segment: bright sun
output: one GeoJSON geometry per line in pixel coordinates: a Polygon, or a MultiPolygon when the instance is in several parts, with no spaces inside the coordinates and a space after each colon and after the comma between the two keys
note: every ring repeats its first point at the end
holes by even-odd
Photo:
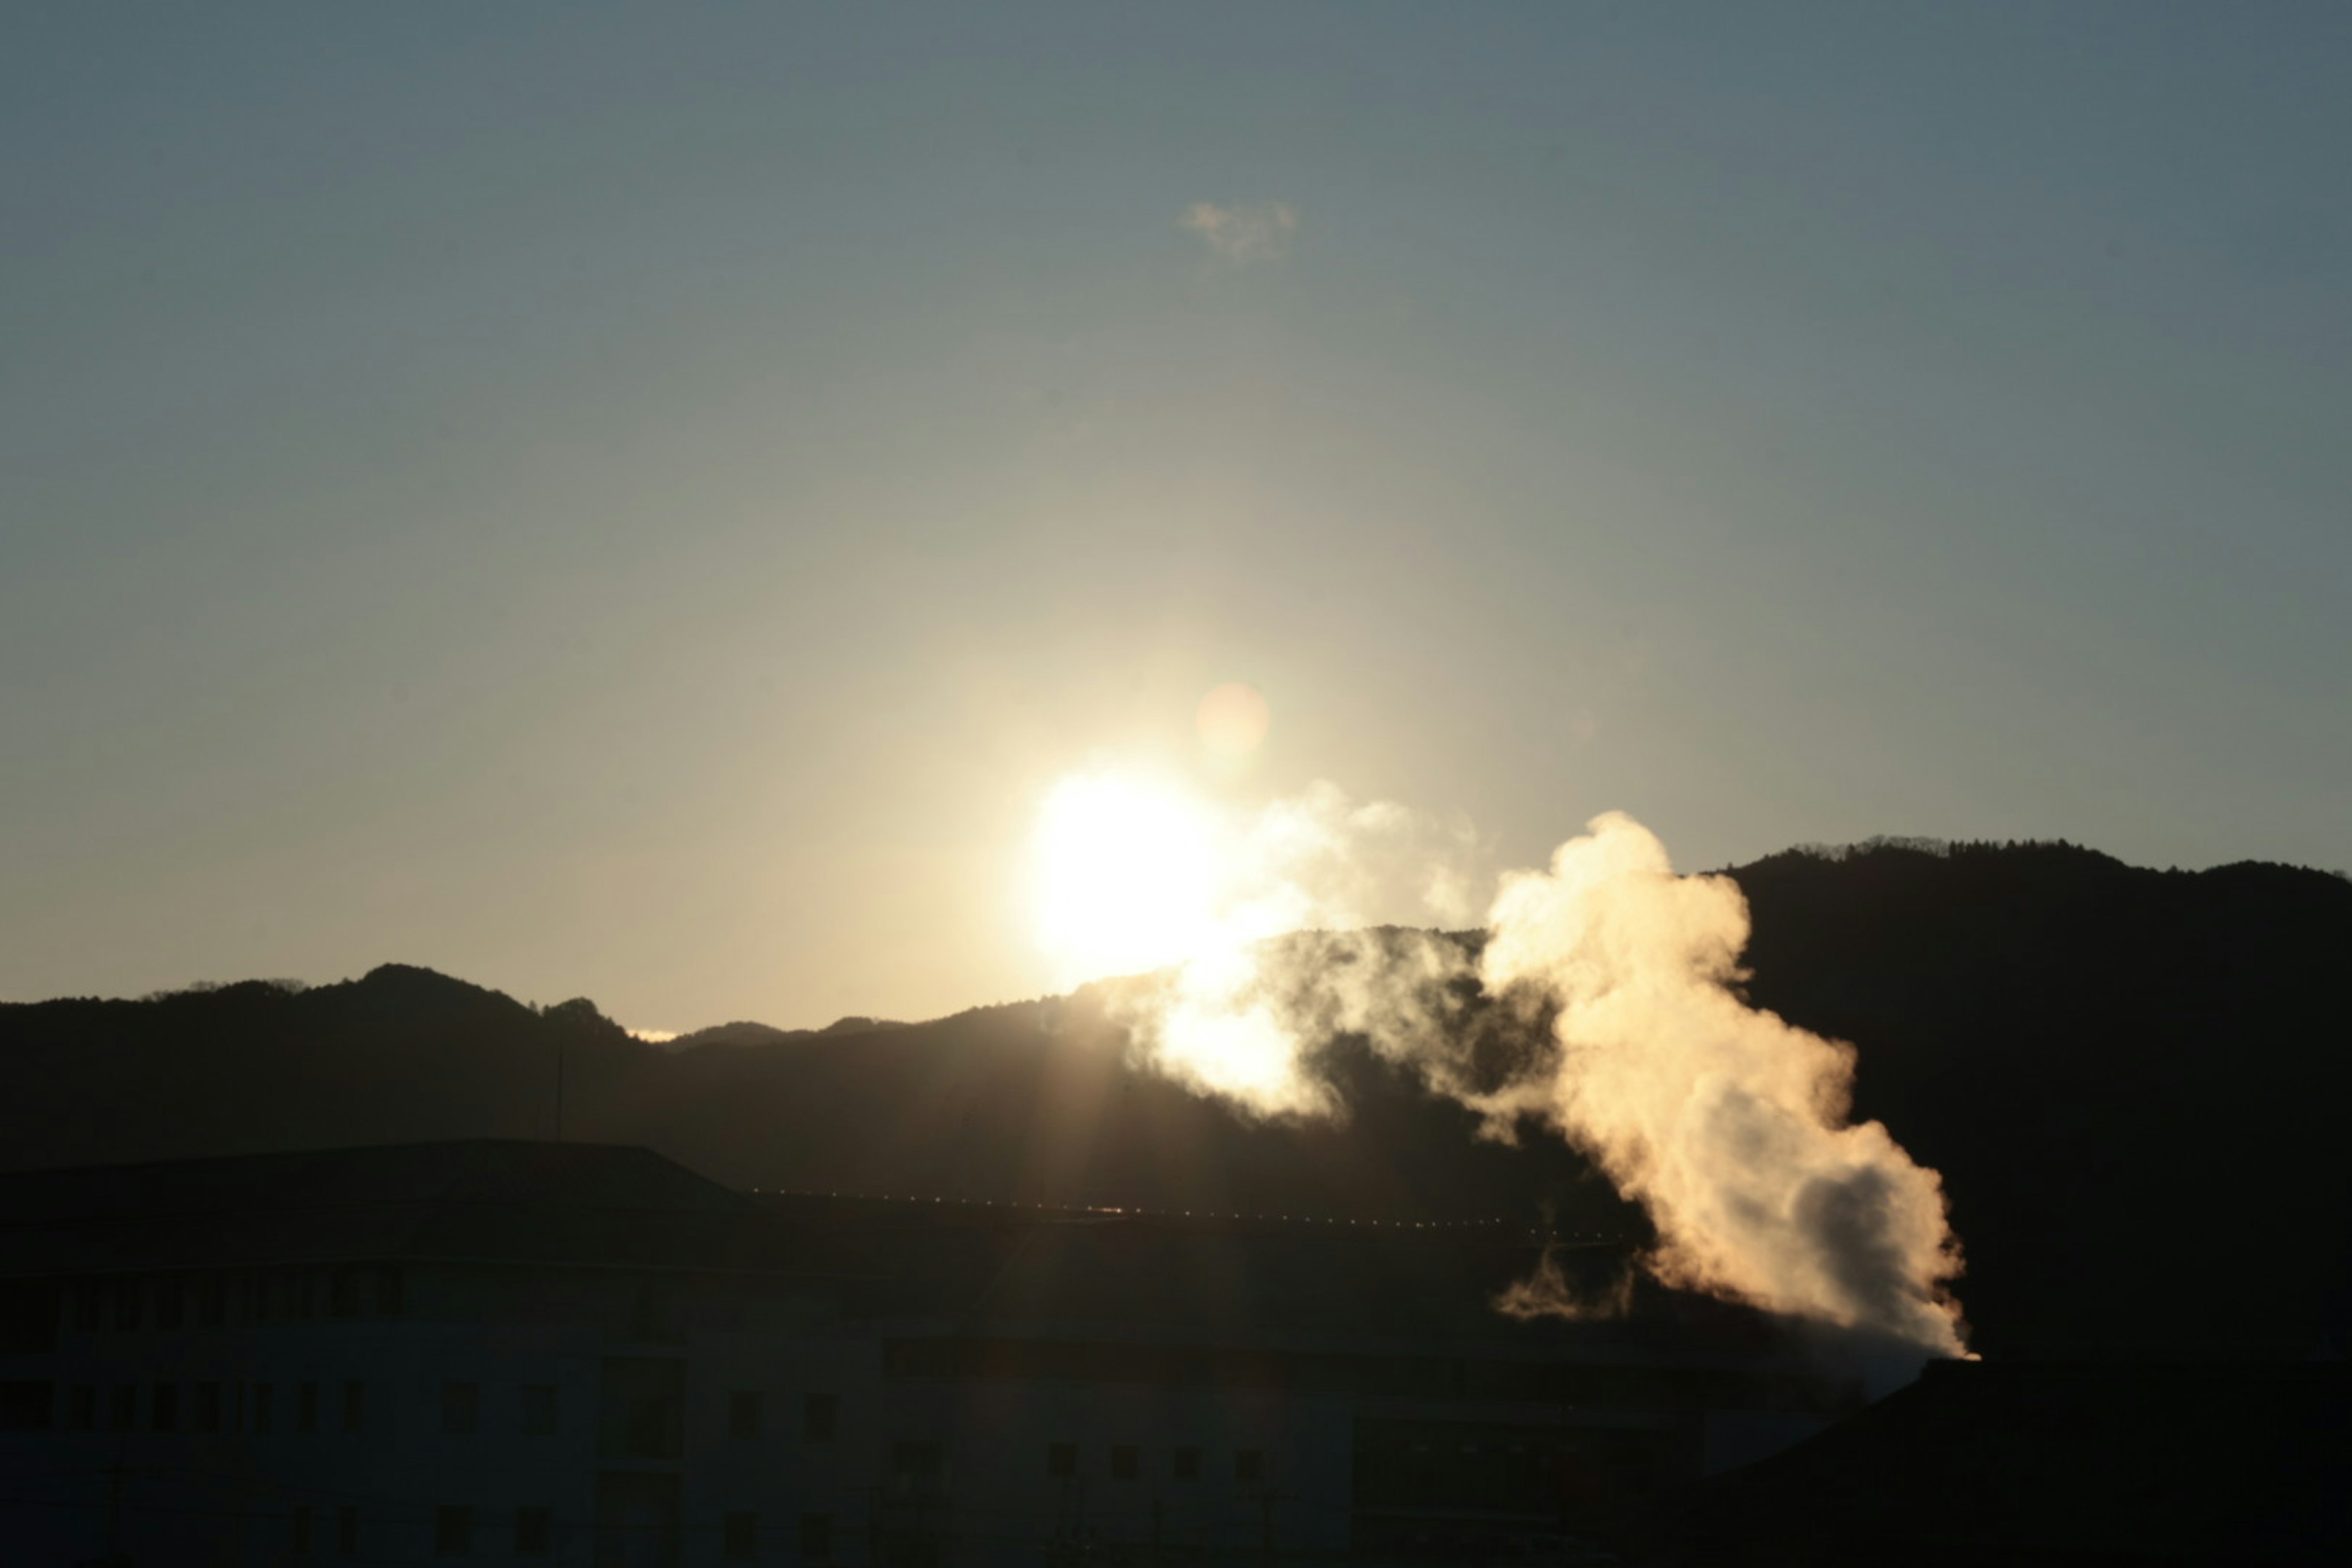
{"type": "Polygon", "coordinates": [[[1111,773],[1066,777],[1045,800],[1035,841],[1040,943],[1062,970],[1064,983],[1160,968],[1192,957],[1215,940],[1220,849],[1216,823],[1208,811],[1176,790],[1111,773]]]}

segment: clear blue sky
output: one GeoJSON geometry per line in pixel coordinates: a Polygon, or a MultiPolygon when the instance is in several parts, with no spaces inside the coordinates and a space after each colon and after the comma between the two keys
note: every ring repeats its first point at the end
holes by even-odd
{"type": "Polygon", "coordinates": [[[388,959],[428,963],[544,1001],[584,992],[638,1026],[935,1012],[1045,988],[1010,891],[1041,792],[1090,758],[1181,758],[1202,689],[1248,680],[1274,711],[1257,796],[1316,780],[1470,818],[1526,861],[1604,807],[1633,811],[1694,868],[1871,833],[2073,837],[2143,863],[2352,862],[2352,5],[19,5],[0,61],[0,997],[116,992],[258,973],[331,980],[388,959]]]}

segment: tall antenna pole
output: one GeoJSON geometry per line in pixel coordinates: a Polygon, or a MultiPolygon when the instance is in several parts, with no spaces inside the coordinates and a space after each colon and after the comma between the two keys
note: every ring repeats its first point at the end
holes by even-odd
{"type": "Polygon", "coordinates": [[[563,1114],[565,1053],[563,1040],[559,1037],[557,1047],[557,1069],[555,1091],[555,1141],[560,1142],[563,1141],[563,1114]]]}

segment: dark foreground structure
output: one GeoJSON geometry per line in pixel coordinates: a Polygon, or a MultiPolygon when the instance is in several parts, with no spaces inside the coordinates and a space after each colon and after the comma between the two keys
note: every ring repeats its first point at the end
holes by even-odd
{"type": "MultiPolygon", "coordinates": [[[[0,1175],[0,1561],[11,1564],[353,1564],[529,1560],[567,1564],[1507,1563],[2070,1563],[2339,1561],[2352,1474],[2341,1363],[2072,1365],[1945,1363],[1879,1403],[1772,1321],[1715,1303],[1651,1291],[1616,1321],[1515,1323],[1492,1302],[1544,1256],[1544,1241],[1495,1224],[1381,1226],[1291,1217],[1150,1214],[731,1191],[641,1148],[475,1141],[0,1175]]],[[[1622,1247],[1551,1244],[1552,1266],[1601,1286],[1627,1262],[1622,1247]]]]}
{"type": "Polygon", "coordinates": [[[2293,1363],[1929,1364],[1918,1382],[1790,1450],[1709,1482],[1661,1509],[1679,1562],[1712,1564],[1915,1564],[2336,1563],[2352,1553],[2352,1371],[2341,1361],[2293,1363]]]}
{"type": "Polygon", "coordinates": [[[6,1309],[0,1363],[0,1537],[9,1563],[303,1563],[533,1559],[577,1564],[894,1563],[1573,1558],[1694,1479],[1817,1430],[1860,1398],[1752,1315],[1667,1297],[1615,1323],[1515,1323],[1490,1308],[1494,1293],[1537,1261],[1535,1240],[1489,1225],[1396,1226],[736,1193],[637,1148],[481,1142],[235,1158],[0,1176],[6,1309]]]}

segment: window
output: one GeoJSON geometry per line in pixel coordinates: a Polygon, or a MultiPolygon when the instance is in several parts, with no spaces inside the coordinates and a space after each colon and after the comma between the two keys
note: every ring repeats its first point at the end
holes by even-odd
{"type": "Polygon", "coordinates": [[[25,1380],[0,1383],[0,1430],[21,1432],[48,1430],[52,1425],[55,1393],[53,1382],[25,1380]]]}
{"type": "Polygon", "coordinates": [[[599,1420],[599,1456],[613,1458],[667,1459],[677,1458],[682,1451],[685,1395],[685,1362],[667,1358],[611,1357],[604,1359],[599,1420]]]}
{"type": "Polygon", "coordinates": [[[404,1309],[404,1278],[398,1267],[384,1265],[375,1270],[375,1305],[378,1314],[388,1317],[400,1317],[404,1309]]]}
{"type": "Polygon", "coordinates": [[[1191,1481],[1199,1479],[1202,1452],[1198,1447],[1179,1447],[1172,1451],[1171,1468],[1173,1479],[1191,1481]]]}
{"type": "Polygon", "coordinates": [[[724,1513],[722,1526],[722,1552],[729,1560],[748,1560],[756,1556],[756,1514],[751,1511],[734,1510],[724,1513]]]}
{"type": "Polygon", "coordinates": [[[828,1393],[806,1394],[803,1416],[803,1437],[810,1441],[831,1441],[835,1436],[837,1426],[838,1404],[837,1395],[828,1393]]]}
{"type": "Polygon", "coordinates": [[[223,1402],[221,1383],[205,1380],[194,1384],[191,1415],[191,1429],[199,1432],[218,1432],[222,1426],[223,1402]]]}
{"type": "Polygon", "coordinates": [[[110,1426],[112,1430],[128,1431],[136,1427],[138,1397],[136,1385],[127,1384],[115,1386],[113,1393],[110,1426]]]}
{"type": "Polygon", "coordinates": [[[103,1295],[100,1286],[93,1281],[76,1286],[73,1294],[73,1321],[76,1331],[94,1333],[103,1326],[103,1295]]]}
{"type": "Polygon", "coordinates": [[[435,1552],[437,1556],[463,1556],[471,1554],[473,1525],[473,1510],[469,1506],[457,1505],[437,1507],[435,1518],[435,1552]]]}
{"type": "Polygon", "coordinates": [[[940,1496],[944,1481],[945,1449],[940,1442],[900,1440],[892,1444],[887,1484],[889,1496],[901,1500],[933,1501],[940,1496]]]}
{"type": "Polygon", "coordinates": [[[306,1433],[317,1430],[319,1408],[318,1386],[315,1383],[304,1382],[298,1386],[298,1429],[306,1433]]]}
{"type": "Polygon", "coordinates": [[[1132,1445],[1114,1445],[1110,1456],[1110,1477],[1115,1480],[1136,1480],[1140,1471],[1139,1447],[1132,1445]]]}
{"type": "Polygon", "coordinates": [[[96,1391],[94,1385],[78,1384],[68,1388],[67,1423],[68,1429],[79,1431],[93,1430],[96,1426],[96,1391]]]}
{"type": "Polygon", "coordinates": [[[252,1391],[252,1430],[257,1433],[268,1433],[274,1429],[274,1384],[260,1383],[254,1385],[252,1391]]]}
{"type": "Polygon", "coordinates": [[[729,1436],[734,1439],[755,1438],[761,1435],[762,1423],[761,1396],[758,1390],[735,1391],[730,1397],[728,1423],[729,1436]]]}
{"type": "MultiPolygon", "coordinates": [[[[593,1552],[576,1552],[567,1539],[562,1561],[587,1556],[601,1567],[623,1563],[675,1568],[689,1554],[697,1564],[716,1558],[714,1533],[701,1517],[689,1523],[683,1504],[681,1478],[677,1473],[603,1470],[594,1476],[593,1552]]],[[[566,1522],[567,1536],[576,1528],[566,1522]]]]}
{"type": "Polygon", "coordinates": [[[472,1434],[478,1429],[479,1384],[470,1382],[447,1382],[443,1384],[441,1398],[441,1431],[445,1434],[472,1434]]]}
{"type": "Polygon", "coordinates": [[[898,1476],[921,1481],[936,1482],[944,1471],[944,1447],[939,1442],[901,1440],[894,1443],[892,1449],[892,1472],[898,1476]]]}
{"type": "Polygon", "coordinates": [[[292,1510],[292,1552],[298,1556],[308,1555],[311,1550],[312,1510],[310,1507],[299,1506],[292,1510]]]}
{"type": "Polygon", "coordinates": [[[54,1283],[39,1280],[14,1280],[0,1284],[0,1354],[49,1353],[56,1349],[60,1321],[60,1295],[54,1283]]]}
{"type": "Polygon", "coordinates": [[[518,1509],[515,1530],[515,1550],[518,1555],[544,1556],[551,1552],[552,1510],[545,1507],[526,1507],[518,1509]]]}
{"type": "Polygon", "coordinates": [[[1264,1458],[1261,1451],[1255,1449],[1240,1449],[1234,1455],[1234,1479],[1241,1483],[1254,1485],[1262,1482],[1264,1472],[1264,1458]]]}
{"type": "Polygon", "coordinates": [[[347,1504],[339,1506],[337,1512],[338,1552],[343,1555],[355,1555],[358,1549],[358,1510],[355,1505],[347,1504]]]}
{"type": "Polygon", "coordinates": [[[153,1385],[151,1399],[151,1428],[159,1432],[175,1431],[179,1425],[179,1389],[176,1384],[158,1383],[153,1385]]]}
{"type": "Polygon", "coordinates": [[[114,1326],[119,1331],[135,1330],[140,1327],[142,1297],[140,1281],[134,1279],[126,1279],[115,1282],[115,1300],[114,1326]]]}
{"type": "Polygon", "coordinates": [[[183,1324],[184,1293],[180,1280],[167,1278],[157,1282],[155,1301],[157,1328],[161,1330],[179,1330],[183,1324]]]}
{"type": "Polygon", "coordinates": [[[526,1436],[546,1436],[554,1434],[557,1425],[557,1388],[554,1384],[528,1384],[520,1385],[520,1431],[526,1436]]]}
{"type": "Polygon", "coordinates": [[[636,1300],[633,1329],[634,1336],[640,1341],[665,1344],[682,1342],[683,1329],[676,1300],[669,1291],[649,1286],[641,1289],[636,1300]]]}
{"type": "Polygon", "coordinates": [[[343,1412],[342,1429],[347,1432],[359,1432],[363,1429],[365,1384],[359,1382],[346,1382],[343,1386],[343,1412]]]}
{"type": "Polygon", "coordinates": [[[804,1562],[825,1562],[830,1560],[833,1536],[833,1517],[828,1514],[803,1514],[799,1525],[799,1558],[804,1562]]]}
{"type": "Polygon", "coordinates": [[[1047,1473],[1052,1479],[1069,1479],[1076,1476],[1077,1469],[1077,1450],[1075,1443],[1049,1443],[1047,1457],[1047,1473]]]}
{"type": "Polygon", "coordinates": [[[226,1321],[226,1285],[218,1276],[210,1276],[202,1280],[198,1309],[198,1322],[202,1327],[220,1327],[226,1321]]]}

